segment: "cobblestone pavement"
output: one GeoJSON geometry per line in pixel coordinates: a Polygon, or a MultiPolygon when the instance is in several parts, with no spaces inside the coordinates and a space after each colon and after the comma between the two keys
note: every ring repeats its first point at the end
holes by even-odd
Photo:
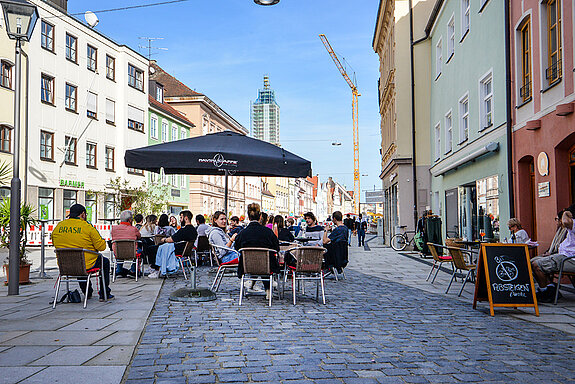
{"type": "MultiPolygon", "coordinates": [[[[326,284],[327,306],[315,302],[315,289],[310,288],[296,306],[291,305],[291,293],[286,291],[286,300],[275,300],[270,309],[262,296],[250,296],[238,307],[239,284],[237,278],[224,279],[216,302],[188,303],[170,302],[168,298],[172,291],[186,284],[181,280],[167,280],[147,324],[138,349],[124,378],[126,383],[230,383],[234,382],[299,383],[447,383],[451,382],[528,383],[575,383],[574,360],[574,337],[561,331],[500,314],[490,317],[486,306],[474,311],[468,302],[407,286],[353,270],[351,264],[345,281],[328,280],[326,284]]],[[[376,257],[377,253],[354,249],[351,258],[376,257]]],[[[206,269],[200,271],[200,285],[208,286],[210,281],[206,269]]]]}

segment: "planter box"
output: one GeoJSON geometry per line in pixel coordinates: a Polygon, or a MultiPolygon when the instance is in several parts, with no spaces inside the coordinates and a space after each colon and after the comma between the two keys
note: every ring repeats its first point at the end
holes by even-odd
{"type": "MultiPolygon", "coordinates": [[[[30,270],[31,264],[27,264],[29,265],[20,265],[19,276],[19,283],[22,284],[29,284],[30,282],[29,276],[30,274],[30,270]]],[[[7,264],[4,264],[3,268],[6,275],[6,280],[5,284],[7,284],[9,277],[9,269],[7,264]]]]}

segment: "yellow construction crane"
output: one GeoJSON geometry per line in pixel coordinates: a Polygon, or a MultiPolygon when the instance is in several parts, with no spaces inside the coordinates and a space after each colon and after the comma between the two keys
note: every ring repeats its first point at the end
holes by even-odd
{"type": "Polygon", "coordinates": [[[352,91],[352,108],[353,130],[354,162],[354,192],[353,196],[354,200],[354,212],[360,213],[360,184],[359,161],[359,143],[358,120],[358,97],[362,95],[358,91],[356,84],[350,78],[331,46],[327,38],[324,34],[320,34],[319,36],[325,47],[341,74],[348,84],[352,91]]]}

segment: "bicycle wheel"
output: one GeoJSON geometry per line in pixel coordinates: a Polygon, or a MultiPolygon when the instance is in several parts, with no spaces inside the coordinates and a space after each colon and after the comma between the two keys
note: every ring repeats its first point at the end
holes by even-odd
{"type": "Polygon", "coordinates": [[[393,249],[397,251],[401,251],[405,249],[407,245],[407,240],[404,234],[397,234],[393,236],[392,237],[390,243],[390,244],[393,249]]]}

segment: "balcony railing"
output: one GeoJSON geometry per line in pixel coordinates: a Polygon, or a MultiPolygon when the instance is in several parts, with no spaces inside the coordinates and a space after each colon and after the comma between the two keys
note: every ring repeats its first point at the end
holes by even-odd
{"type": "Polygon", "coordinates": [[[546,79],[550,82],[548,83],[552,83],[562,77],[562,60],[560,59],[556,61],[556,62],[546,69],[546,79]]]}
{"type": "Polygon", "coordinates": [[[531,84],[532,86],[531,82],[529,82],[520,88],[520,96],[524,102],[525,101],[528,100],[532,95],[531,84]]]}

